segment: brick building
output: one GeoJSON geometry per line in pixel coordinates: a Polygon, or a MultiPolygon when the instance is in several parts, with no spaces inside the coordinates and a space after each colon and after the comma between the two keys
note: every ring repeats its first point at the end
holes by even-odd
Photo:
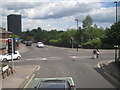
{"type": "Polygon", "coordinates": [[[6,48],[6,39],[10,37],[9,36],[13,33],[8,31],[7,31],[1,28],[0,29],[0,49],[4,48],[5,46],[6,48]]]}

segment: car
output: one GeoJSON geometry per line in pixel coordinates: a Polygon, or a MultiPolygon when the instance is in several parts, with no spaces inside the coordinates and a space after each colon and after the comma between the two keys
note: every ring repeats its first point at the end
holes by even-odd
{"type": "MultiPolygon", "coordinates": [[[[4,55],[0,55],[0,60],[3,61],[7,61],[12,59],[11,56],[11,54],[2,54],[4,55]]],[[[20,53],[17,51],[16,50],[14,55],[13,53],[13,59],[15,59],[19,60],[21,57],[20,53]]]]}
{"type": "Polygon", "coordinates": [[[27,41],[23,41],[23,44],[26,44],[27,41]]]}
{"type": "Polygon", "coordinates": [[[26,41],[26,46],[31,46],[32,45],[32,41],[26,41]]]}
{"type": "Polygon", "coordinates": [[[42,48],[44,47],[44,44],[42,42],[38,42],[37,45],[37,47],[42,48]]]}
{"type": "Polygon", "coordinates": [[[27,88],[33,88],[33,86],[35,90],[75,90],[75,87],[72,77],[66,77],[62,78],[34,78],[29,84],[27,88]]]}

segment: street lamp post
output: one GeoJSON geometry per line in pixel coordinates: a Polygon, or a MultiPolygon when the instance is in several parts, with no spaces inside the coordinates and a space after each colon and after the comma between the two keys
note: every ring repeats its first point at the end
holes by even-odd
{"type": "Polygon", "coordinates": [[[119,2],[115,1],[114,3],[116,3],[116,24],[117,22],[117,3],[119,2]]]}
{"type": "MultiPolygon", "coordinates": [[[[78,19],[75,19],[76,22],[77,20],[77,31],[78,29],[78,19]]],[[[78,52],[78,47],[79,47],[77,44],[77,50],[78,52]]]]}
{"type": "MultiPolygon", "coordinates": [[[[118,45],[113,46],[115,47],[115,64],[117,61],[117,51],[118,45]]],[[[117,23],[117,1],[113,2],[116,4],[116,25],[117,23]]],[[[115,44],[117,44],[117,40],[115,40],[115,44]]],[[[117,24],[116,26],[116,32],[117,30],[117,24]]]]}

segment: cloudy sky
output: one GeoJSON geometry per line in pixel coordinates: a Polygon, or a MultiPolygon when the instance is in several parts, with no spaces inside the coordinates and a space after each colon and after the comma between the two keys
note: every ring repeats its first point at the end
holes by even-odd
{"type": "Polygon", "coordinates": [[[0,6],[0,14],[1,12],[0,19],[0,27],[3,27],[7,29],[7,15],[12,14],[20,14],[22,17],[22,31],[26,31],[28,28],[29,30],[40,27],[43,29],[48,30],[54,29],[61,30],[67,30],[69,27],[69,29],[74,28],[76,29],[76,23],[75,19],[79,19],[79,26],[82,26],[82,22],[85,18],[88,14],[89,15],[92,17],[94,24],[96,24],[105,28],[106,27],[110,27],[115,21],[115,6],[114,1],[116,0],[1,0],[0,6]]]}

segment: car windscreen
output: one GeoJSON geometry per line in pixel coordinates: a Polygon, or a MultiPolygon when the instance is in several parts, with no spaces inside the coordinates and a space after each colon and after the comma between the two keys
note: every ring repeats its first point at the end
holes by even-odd
{"type": "Polygon", "coordinates": [[[59,80],[57,81],[43,81],[39,83],[38,88],[43,88],[41,89],[45,88],[46,89],[47,87],[47,90],[52,88],[54,89],[58,89],[62,90],[60,89],[65,90],[70,90],[70,86],[67,81],[59,80]]]}

